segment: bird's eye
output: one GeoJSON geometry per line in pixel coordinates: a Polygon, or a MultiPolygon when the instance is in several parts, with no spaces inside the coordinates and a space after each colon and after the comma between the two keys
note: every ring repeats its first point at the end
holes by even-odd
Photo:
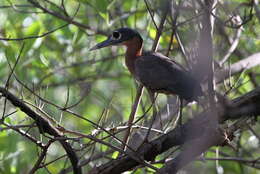
{"type": "Polygon", "coordinates": [[[121,37],[121,33],[117,32],[119,31],[114,31],[112,35],[112,39],[117,40],[119,40],[121,37]]]}

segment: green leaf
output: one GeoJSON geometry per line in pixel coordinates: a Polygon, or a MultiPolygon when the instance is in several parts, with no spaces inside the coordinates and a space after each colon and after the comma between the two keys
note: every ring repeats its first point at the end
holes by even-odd
{"type": "Polygon", "coordinates": [[[116,151],[112,154],[112,158],[115,159],[117,158],[120,153],[117,151],[116,151]]]}
{"type": "Polygon", "coordinates": [[[108,25],[109,23],[109,14],[108,13],[100,12],[99,11],[99,15],[105,20],[108,25]]]}
{"type": "Polygon", "coordinates": [[[109,1],[107,0],[95,0],[95,6],[97,10],[102,12],[105,13],[103,12],[107,13],[107,9],[109,5],[109,1]]]}
{"type": "Polygon", "coordinates": [[[36,21],[34,22],[30,25],[30,26],[26,28],[24,33],[25,33],[26,36],[34,36],[38,35],[41,29],[41,25],[40,22],[36,21]]]}
{"type": "Polygon", "coordinates": [[[74,35],[73,38],[72,42],[74,46],[75,45],[82,39],[82,38],[84,34],[81,30],[77,30],[74,35]]]}
{"type": "Polygon", "coordinates": [[[49,62],[42,53],[40,56],[41,63],[42,62],[47,68],[49,66],[49,62]]]}

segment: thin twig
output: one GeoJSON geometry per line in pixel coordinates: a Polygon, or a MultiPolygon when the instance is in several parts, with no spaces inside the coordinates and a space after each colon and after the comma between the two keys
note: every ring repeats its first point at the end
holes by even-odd
{"type": "Polygon", "coordinates": [[[52,140],[49,140],[47,144],[42,148],[42,150],[41,154],[33,167],[29,172],[29,174],[33,174],[39,169],[42,162],[47,155],[47,151],[49,147],[54,141],[55,140],[50,139],[52,140]]]}
{"type": "Polygon", "coordinates": [[[125,145],[126,143],[127,145],[128,141],[130,135],[132,124],[135,118],[136,113],[138,108],[138,106],[140,102],[143,91],[144,86],[140,85],[137,90],[135,100],[133,105],[132,106],[131,112],[129,117],[128,122],[127,124],[128,128],[126,131],[123,141],[124,142],[123,145],[122,149],[126,150],[125,149],[125,145]]]}
{"type": "Polygon", "coordinates": [[[96,34],[108,35],[107,32],[103,31],[104,30],[94,29],[89,26],[78,22],[69,17],[61,15],[61,14],[55,12],[40,5],[41,4],[34,0],[28,0],[28,2],[29,2],[36,7],[40,9],[44,12],[49,14],[55,17],[68,22],[69,23],[77,26],[81,28],[86,29],[93,31],[95,31],[96,34]]]}
{"type": "Polygon", "coordinates": [[[66,24],[65,24],[59,27],[47,32],[40,35],[34,36],[30,36],[18,38],[0,38],[0,40],[9,41],[19,41],[31,39],[41,38],[46,36],[50,34],[55,32],[56,31],[68,26],[70,24],[68,23],[66,24]]]}
{"type": "Polygon", "coordinates": [[[154,16],[149,6],[149,2],[148,4],[147,0],[144,0],[144,1],[146,5],[146,7],[150,15],[154,25],[156,29],[157,31],[158,29],[158,28],[154,18],[154,16]]]}

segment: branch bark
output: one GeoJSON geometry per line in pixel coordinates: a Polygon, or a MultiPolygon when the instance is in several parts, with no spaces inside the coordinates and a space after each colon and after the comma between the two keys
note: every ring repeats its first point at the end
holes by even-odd
{"type": "Polygon", "coordinates": [[[222,69],[217,70],[215,74],[216,83],[220,83],[221,82],[227,78],[236,74],[254,67],[260,65],[260,52],[259,52],[257,53],[256,53],[233,64],[228,68],[222,69]]]}
{"type": "MultiPolygon", "coordinates": [[[[256,66],[260,64],[260,53],[256,53],[238,62],[233,64],[230,68],[228,68],[217,70],[216,71],[214,76],[215,76],[216,83],[220,83],[221,82],[227,78],[233,75],[256,66]]],[[[208,60],[206,59],[202,58],[206,56],[202,56],[208,52],[208,44],[199,44],[201,45],[199,51],[199,53],[202,55],[197,56],[202,60],[200,60],[196,70],[196,74],[198,74],[198,78],[201,79],[203,79],[203,73],[205,77],[207,74],[204,73],[204,71],[201,71],[201,67],[205,67],[205,60],[208,60]]],[[[216,25],[218,26],[221,33],[224,34],[225,37],[227,37],[226,33],[224,33],[223,26],[221,26],[221,24],[216,25]]],[[[239,50],[235,50],[233,51],[237,53],[237,55],[241,57],[242,55],[241,51],[239,50]]],[[[226,40],[231,46],[232,48],[232,42],[229,38],[225,38],[226,40]]]]}
{"type": "MultiPolygon", "coordinates": [[[[222,144],[224,140],[222,136],[217,136],[221,138],[214,138],[211,133],[207,143],[206,139],[209,135],[204,133],[208,131],[208,124],[211,119],[211,112],[208,110],[197,115],[192,119],[186,123],[181,126],[176,128],[152,141],[143,145],[137,153],[145,159],[145,160],[150,161],[154,159],[158,155],[166,151],[175,146],[182,145],[187,142],[193,141],[199,148],[202,143],[204,145],[197,152],[193,154],[193,159],[201,153],[205,151],[210,147],[216,145],[222,144]],[[204,135],[202,139],[197,139],[202,137],[201,135],[204,135]],[[213,137],[212,141],[210,137],[213,137]]],[[[219,123],[222,123],[230,119],[237,119],[246,116],[251,116],[260,115],[260,107],[256,107],[260,105],[260,86],[254,90],[246,94],[231,101],[229,104],[225,103],[218,103],[218,109],[217,116],[218,114],[219,123]]],[[[111,173],[118,174],[136,167],[139,163],[127,156],[123,156],[111,161],[96,168],[89,172],[91,174],[107,174],[111,173]]],[[[179,169],[191,161],[189,160],[183,162],[178,164],[180,166],[176,169],[179,169]]],[[[224,135],[216,129],[215,130],[216,135],[224,135]]]]}

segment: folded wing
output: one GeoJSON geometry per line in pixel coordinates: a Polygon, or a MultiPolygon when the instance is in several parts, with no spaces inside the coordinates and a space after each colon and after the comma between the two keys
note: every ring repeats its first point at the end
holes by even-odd
{"type": "Polygon", "coordinates": [[[147,88],[153,92],[160,92],[168,94],[175,94],[188,101],[192,101],[197,99],[197,97],[202,95],[201,88],[199,84],[195,79],[190,72],[186,71],[182,66],[165,56],[161,54],[157,53],[147,53],[137,59],[135,63],[135,69],[136,75],[139,81],[147,88]]]}

